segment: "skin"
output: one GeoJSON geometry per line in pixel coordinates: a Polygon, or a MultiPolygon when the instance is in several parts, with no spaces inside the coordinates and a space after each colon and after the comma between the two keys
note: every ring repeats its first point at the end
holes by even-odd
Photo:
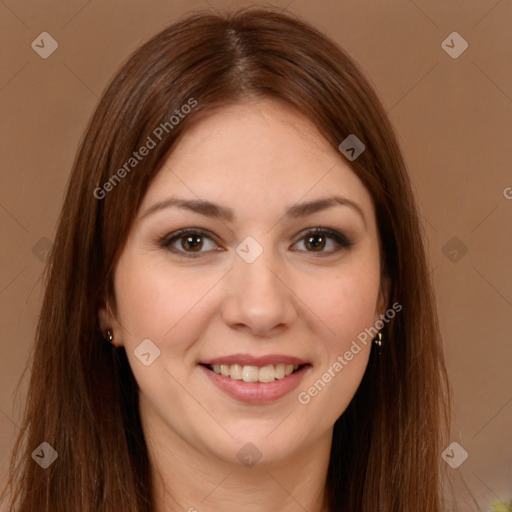
{"type": "Polygon", "coordinates": [[[155,490],[159,512],[174,510],[270,512],[327,512],[325,488],[333,426],[354,396],[366,368],[371,346],[370,340],[350,362],[307,404],[299,403],[298,392],[307,391],[367,327],[373,326],[387,307],[387,283],[380,279],[379,242],[373,203],[370,194],[348,164],[307,119],[287,105],[271,99],[248,99],[210,114],[187,130],[148,189],[115,272],[115,290],[118,307],[116,319],[103,308],[99,313],[101,329],[113,329],[115,343],[125,346],[131,368],[140,388],[140,414],[154,472],[155,490]],[[310,362],[312,366],[297,389],[272,404],[256,405],[239,402],[216,388],[198,365],[199,361],[235,353],[294,355],[310,362]],[[152,205],[171,196],[211,201],[234,210],[235,219],[231,223],[172,206],[142,217],[152,205]],[[340,204],[298,219],[283,217],[288,206],[336,194],[351,200],[360,207],[365,219],[354,208],[340,204]],[[176,254],[158,245],[159,240],[181,228],[201,228],[212,233],[212,238],[203,237],[199,253],[186,245],[186,236],[173,242],[176,254]],[[336,240],[326,238],[318,253],[307,241],[308,229],[323,226],[345,234],[354,244],[335,253],[336,240]],[[143,339],[150,339],[162,351],[150,366],[144,366],[133,353],[143,339]],[[234,250],[249,235],[263,247],[263,252],[253,263],[247,263],[234,250]],[[236,454],[250,441],[263,456],[252,468],[242,464],[236,454]]]}

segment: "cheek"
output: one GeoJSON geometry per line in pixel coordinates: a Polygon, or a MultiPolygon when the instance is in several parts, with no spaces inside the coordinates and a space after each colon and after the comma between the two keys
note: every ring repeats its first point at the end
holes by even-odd
{"type": "Polygon", "coordinates": [[[332,426],[345,410],[356,393],[365,372],[370,354],[372,337],[365,334],[365,330],[373,325],[379,283],[378,278],[370,270],[365,273],[357,272],[343,274],[329,280],[319,293],[310,295],[311,299],[307,304],[329,329],[322,329],[328,336],[320,336],[318,354],[321,360],[315,371],[299,390],[298,401],[305,406],[309,416],[319,419],[319,428],[332,426]]]}
{"type": "Polygon", "coordinates": [[[300,295],[309,308],[325,325],[328,336],[324,339],[329,351],[341,350],[363,331],[374,323],[380,281],[378,270],[378,261],[375,266],[369,258],[364,264],[348,266],[314,281],[309,279],[300,288],[300,295]]]}
{"type": "Polygon", "coordinates": [[[199,334],[201,323],[197,317],[197,311],[203,311],[209,300],[209,292],[220,278],[215,272],[197,274],[197,270],[191,269],[180,271],[171,271],[169,266],[142,256],[126,254],[119,262],[116,270],[115,287],[118,309],[118,318],[123,330],[123,342],[132,349],[145,338],[151,339],[161,348],[164,344],[166,349],[175,350],[182,346],[177,340],[184,329],[188,332],[187,339],[193,339],[199,334]],[[170,336],[175,340],[171,348],[166,341],[170,336]]]}
{"type": "Polygon", "coordinates": [[[118,318],[125,331],[123,340],[125,344],[135,343],[140,338],[159,338],[164,327],[164,320],[167,319],[169,329],[172,325],[173,318],[169,316],[170,312],[175,311],[173,304],[169,303],[170,294],[166,293],[165,281],[153,279],[150,273],[139,266],[132,266],[129,272],[126,265],[120,263],[116,275],[116,284],[115,288],[118,306],[118,318]]]}

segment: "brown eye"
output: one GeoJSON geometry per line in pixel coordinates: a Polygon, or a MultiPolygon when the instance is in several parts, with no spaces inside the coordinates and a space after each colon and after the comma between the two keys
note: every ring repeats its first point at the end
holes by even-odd
{"type": "Polygon", "coordinates": [[[195,252],[200,251],[203,245],[202,236],[194,234],[192,235],[187,235],[181,238],[181,245],[184,250],[191,250],[195,252]]]}
{"type": "MultiPolygon", "coordinates": [[[[159,245],[170,252],[186,257],[198,257],[203,253],[224,250],[215,243],[213,235],[200,229],[187,228],[170,234],[159,241],[159,245]],[[207,244],[211,244],[209,249],[207,244]]],[[[291,249],[295,251],[310,253],[316,253],[320,256],[328,256],[349,248],[355,244],[343,234],[336,231],[324,228],[316,228],[306,233],[294,246],[302,242],[306,249],[291,249]]]]}
{"type": "Polygon", "coordinates": [[[179,254],[183,256],[194,257],[199,256],[203,253],[211,252],[213,250],[219,250],[219,248],[210,235],[210,234],[199,229],[183,229],[169,235],[160,240],[159,245],[163,248],[171,252],[179,254]],[[207,247],[209,243],[211,247],[207,247]]]}
{"type": "Polygon", "coordinates": [[[306,250],[300,252],[317,253],[322,256],[327,256],[338,252],[344,249],[350,248],[354,243],[347,238],[344,234],[325,228],[316,228],[306,233],[295,245],[302,243],[306,250]]]}
{"type": "Polygon", "coordinates": [[[325,237],[322,235],[310,235],[305,238],[305,244],[308,249],[311,248],[312,251],[321,251],[325,248],[326,242],[325,237]]]}

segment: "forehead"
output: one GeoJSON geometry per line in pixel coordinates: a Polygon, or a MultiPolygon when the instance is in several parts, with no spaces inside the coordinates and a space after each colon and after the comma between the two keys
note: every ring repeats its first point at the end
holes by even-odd
{"type": "Polygon", "coordinates": [[[249,100],[224,107],[211,113],[192,125],[182,136],[148,190],[141,209],[166,198],[171,194],[192,199],[210,200],[247,213],[249,217],[261,216],[270,210],[282,208],[282,203],[291,204],[300,200],[310,200],[335,193],[343,195],[356,202],[369,212],[373,212],[371,197],[363,184],[338,151],[334,149],[309,120],[290,106],[276,100],[265,99],[261,100],[249,100]]]}

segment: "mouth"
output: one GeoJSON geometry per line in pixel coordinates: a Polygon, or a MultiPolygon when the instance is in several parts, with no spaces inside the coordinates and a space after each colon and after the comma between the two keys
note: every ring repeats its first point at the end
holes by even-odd
{"type": "Polygon", "coordinates": [[[235,364],[201,364],[203,366],[219,375],[226,377],[232,380],[237,380],[249,383],[269,383],[286,378],[306,366],[310,366],[309,363],[301,364],[288,364],[281,363],[277,364],[271,364],[263,366],[235,364]]]}
{"type": "Polygon", "coordinates": [[[217,359],[199,363],[199,367],[207,378],[207,381],[224,394],[239,402],[254,405],[268,404],[277,401],[290,393],[297,388],[304,378],[313,368],[312,364],[296,358],[284,357],[265,358],[241,357],[232,356],[227,358],[217,359]],[[269,359],[274,361],[274,364],[270,364],[269,359]]]}

